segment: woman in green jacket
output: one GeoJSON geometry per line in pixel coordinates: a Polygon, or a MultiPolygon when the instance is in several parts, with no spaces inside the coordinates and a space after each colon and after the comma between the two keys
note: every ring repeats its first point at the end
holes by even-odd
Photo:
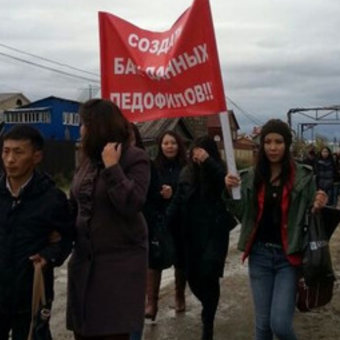
{"type": "Polygon", "coordinates": [[[225,179],[226,188],[230,189],[241,184],[241,200],[230,202],[229,207],[233,205],[242,225],[238,247],[244,252],[243,260],[249,256],[249,274],[255,309],[256,327],[256,340],[272,340],[274,334],[278,339],[293,340],[297,339],[293,329],[293,318],[295,307],[296,288],[298,268],[301,263],[303,224],[305,213],[309,208],[319,209],[326,204],[327,196],[323,191],[316,191],[312,170],[306,166],[296,164],[291,157],[290,148],[292,141],[292,135],[287,124],[277,119],[271,119],[263,126],[260,138],[260,147],[257,162],[254,168],[244,172],[240,177],[234,174],[228,174],[225,179]]]}

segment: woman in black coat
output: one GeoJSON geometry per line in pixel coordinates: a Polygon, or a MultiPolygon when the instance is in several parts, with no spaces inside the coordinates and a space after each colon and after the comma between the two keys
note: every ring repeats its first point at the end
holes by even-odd
{"type": "Polygon", "coordinates": [[[216,143],[209,137],[201,137],[196,140],[190,152],[189,164],[181,172],[176,194],[168,210],[168,216],[169,222],[180,215],[183,241],[185,248],[186,261],[185,265],[187,280],[192,291],[202,304],[202,318],[203,328],[202,339],[207,340],[213,339],[213,325],[220,294],[219,278],[223,276],[224,266],[228,249],[229,237],[229,232],[236,224],[234,219],[224,208],[223,202],[221,197],[226,170],[219,153],[216,143]]]}
{"type": "MultiPolygon", "coordinates": [[[[150,252],[149,255],[149,266],[147,278],[147,294],[145,313],[145,318],[155,320],[158,309],[158,300],[162,269],[164,268],[154,261],[153,247],[151,245],[158,228],[164,227],[164,220],[167,208],[174,196],[177,188],[177,184],[180,172],[183,167],[186,163],[186,151],[181,137],[176,133],[172,131],[166,131],[159,137],[158,146],[158,153],[151,167],[151,180],[148,197],[144,209],[144,213],[148,223],[150,252]]],[[[176,259],[174,264],[175,266],[175,308],[176,312],[183,312],[185,309],[185,287],[186,281],[183,269],[184,264],[183,257],[183,252],[181,248],[180,235],[180,231],[177,221],[170,226],[174,242],[176,259]]]]}
{"type": "Polygon", "coordinates": [[[317,185],[318,189],[325,191],[329,198],[328,204],[331,205],[335,204],[334,199],[333,191],[334,189],[334,184],[336,173],[336,168],[334,160],[331,151],[328,147],[323,147],[320,151],[315,167],[316,171],[316,177],[317,185]]]}

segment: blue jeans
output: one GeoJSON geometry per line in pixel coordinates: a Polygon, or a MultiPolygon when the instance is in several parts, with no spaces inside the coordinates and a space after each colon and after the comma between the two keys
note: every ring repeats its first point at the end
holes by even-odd
{"type": "Polygon", "coordinates": [[[297,269],[290,265],[282,249],[277,248],[267,244],[256,242],[253,246],[249,258],[249,272],[251,288],[255,307],[256,335],[255,340],[273,340],[273,333],[279,340],[298,340],[293,329],[293,319],[295,308],[295,304],[297,280],[297,269]]]}

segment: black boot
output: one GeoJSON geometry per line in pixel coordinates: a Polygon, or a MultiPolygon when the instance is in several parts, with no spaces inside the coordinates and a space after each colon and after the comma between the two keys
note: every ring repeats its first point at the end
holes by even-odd
{"type": "Polygon", "coordinates": [[[213,336],[214,318],[214,314],[216,313],[210,313],[212,312],[208,309],[210,308],[203,307],[201,314],[202,325],[202,340],[213,340],[213,336]]]}
{"type": "Polygon", "coordinates": [[[209,324],[210,325],[204,324],[203,323],[202,336],[202,340],[213,340],[213,325],[209,324]]]}

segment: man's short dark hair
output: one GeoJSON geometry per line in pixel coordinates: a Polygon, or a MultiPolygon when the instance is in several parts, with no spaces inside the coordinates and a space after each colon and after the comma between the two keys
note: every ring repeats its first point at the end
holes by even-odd
{"type": "Polygon", "coordinates": [[[34,148],[35,150],[39,150],[40,152],[43,148],[44,146],[44,139],[40,132],[35,128],[29,125],[16,125],[6,132],[3,137],[3,141],[11,139],[12,140],[29,140],[34,148]]]}

